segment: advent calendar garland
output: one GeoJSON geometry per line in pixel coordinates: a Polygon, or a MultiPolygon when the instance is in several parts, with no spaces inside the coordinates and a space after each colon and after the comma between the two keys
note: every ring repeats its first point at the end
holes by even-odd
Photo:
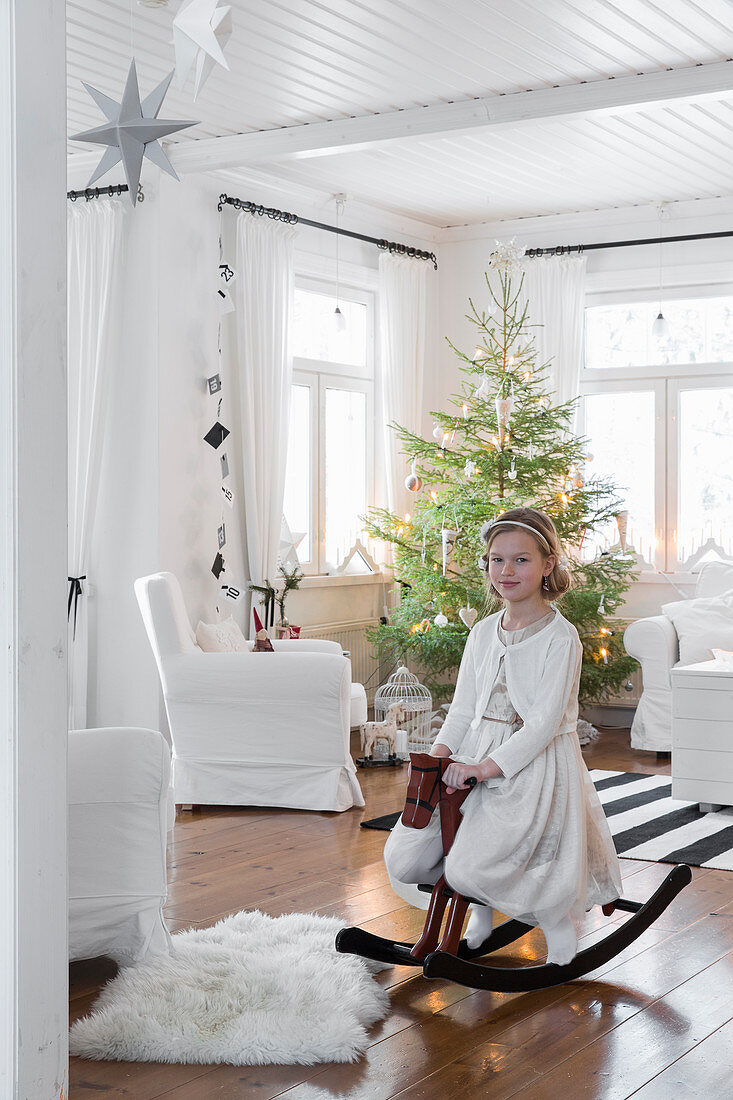
{"type": "Polygon", "coordinates": [[[221,421],[224,392],[221,367],[222,359],[222,316],[235,308],[227,290],[227,299],[232,308],[222,309],[220,295],[222,285],[226,286],[235,278],[235,271],[222,258],[222,241],[220,224],[219,243],[219,263],[216,293],[219,304],[219,314],[217,324],[217,372],[206,378],[207,397],[216,399],[215,421],[203,437],[204,441],[218,453],[219,463],[219,479],[221,498],[221,517],[216,532],[216,552],[210,571],[220,584],[219,592],[222,597],[235,604],[239,602],[244,591],[242,586],[222,577],[226,572],[226,563],[222,552],[227,544],[224,506],[234,507],[234,494],[228,483],[230,470],[227,451],[220,449],[231,432],[221,421]]]}

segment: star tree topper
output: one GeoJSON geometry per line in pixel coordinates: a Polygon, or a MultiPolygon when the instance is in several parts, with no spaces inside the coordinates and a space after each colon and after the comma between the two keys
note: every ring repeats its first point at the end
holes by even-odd
{"type": "Polygon", "coordinates": [[[223,52],[232,32],[231,6],[218,7],[219,0],[191,0],[183,4],[173,21],[173,28],[178,88],[183,89],[195,61],[196,67],[194,101],[216,63],[229,70],[229,66],[223,52]]]}
{"type": "Polygon", "coordinates": [[[90,186],[122,159],[132,204],[136,203],[143,156],[147,157],[161,169],[177,179],[177,175],[159,142],[160,138],[197,124],[193,121],[175,120],[159,120],[157,116],[173,75],[173,70],[141,103],[134,57],[131,62],[121,102],[119,103],[85,83],[85,87],[107,118],[107,124],[73,135],[73,139],[108,146],[89,182],[90,186]]]}

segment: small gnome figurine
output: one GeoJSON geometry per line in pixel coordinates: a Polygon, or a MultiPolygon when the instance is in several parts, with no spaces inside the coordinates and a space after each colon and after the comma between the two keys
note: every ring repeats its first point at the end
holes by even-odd
{"type": "Polygon", "coordinates": [[[253,652],[273,652],[274,650],[266,630],[263,625],[256,610],[253,607],[253,615],[256,632],[253,652]]]}

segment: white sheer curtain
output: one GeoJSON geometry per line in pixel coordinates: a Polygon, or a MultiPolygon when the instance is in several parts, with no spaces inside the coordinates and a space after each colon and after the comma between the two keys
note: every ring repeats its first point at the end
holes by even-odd
{"type": "MultiPolygon", "coordinates": [[[[530,323],[543,326],[533,329],[538,365],[552,358],[549,370],[550,384],[556,394],[556,404],[562,404],[578,396],[580,373],[583,357],[585,284],[587,258],[582,256],[556,256],[526,260],[523,264],[525,272],[524,291],[529,307],[530,323]]],[[[569,429],[574,428],[574,418],[569,429]]]]}
{"type": "Polygon", "coordinates": [[[116,342],[116,328],[119,321],[118,276],[122,261],[123,225],[125,210],[122,201],[103,199],[81,204],[69,203],[67,223],[68,241],[68,530],[69,614],[68,635],[68,728],[85,729],[87,722],[88,626],[86,587],[93,579],[88,575],[88,557],[98,492],[106,398],[116,342]]]}
{"type": "Polygon", "coordinates": [[[241,443],[245,541],[249,579],[258,585],[267,577],[274,583],[280,542],[288,438],[292,363],[289,340],[294,298],[294,228],[240,212],[236,225],[236,277],[232,291],[236,306],[237,328],[238,426],[241,443]]]}
{"type": "Polygon", "coordinates": [[[430,279],[432,269],[429,262],[381,253],[379,259],[379,294],[381,341],[381,393],[384,428],[385,469],[388,506],[392,512],[402,513],[409,510],[409,494],[403,484],[409,471],[409,456],[405,456],[396,433],[388,426],[394,422],[416,434],[421,433],[430,296],[430,279]]]}

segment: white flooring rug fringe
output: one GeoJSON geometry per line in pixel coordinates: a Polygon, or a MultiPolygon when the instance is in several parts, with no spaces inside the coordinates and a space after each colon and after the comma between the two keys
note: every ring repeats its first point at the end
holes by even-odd
{"type": "Polygon", "coordinates": [[[92,1059],[175,1063],[252,1065],[265,1064],[306,1064],[355,1061],[367,1046],[367,1029],[387,1014],[388,996],[371,975],[384,967],[353,956],[337,954],[333,945],[342,920],[309,914],[296,914],[273,918],[258,912],[241,911],[206,929],[181,932],[173,936],[173,952],[124,969],[104,988],[91,1014],[76,1022],[70,1032],[70,1054],[92,1059]]]}
{"type": "Polygon", "coordinates": [[[717,812],[701,813],[697,803],[672,799],[671,794],[671,780],[669,776],[594,770],[590,774],[603,806],[618,854],[626,858],[729,870],[733,870],[733,808],[725,808],[717,812]]]}

